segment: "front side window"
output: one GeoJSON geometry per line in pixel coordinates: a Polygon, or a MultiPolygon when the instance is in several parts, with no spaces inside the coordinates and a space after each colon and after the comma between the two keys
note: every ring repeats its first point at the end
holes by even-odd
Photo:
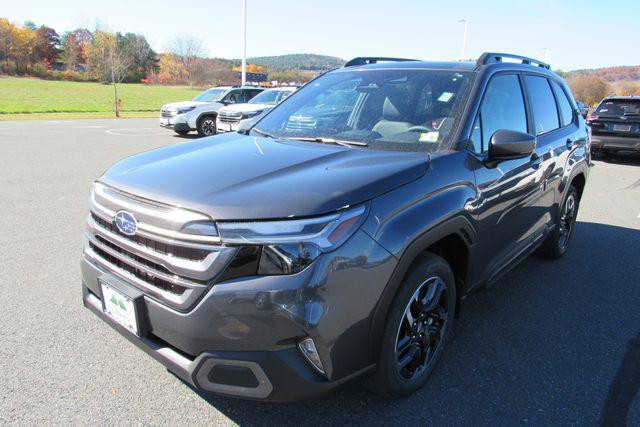
{"type": "Polygon", "coordinates": [[[481,104],[480,111],[473,127],[470,144],[470,148],[477,153],[486,153],[492,135],[499,130],[511,130],[527,133],[527,116],[521,86],[517,75],[505,74],[493,77],[486,88],[481,104]]]}
{"type": "Polygon", "coordinates": [[[366,145],[375,149],[410,151],[432,151],[452,146],[452,133],[464,108],[475,73],[444,70],[401,69],[366,69],[356,70],[344,69],[326,74],[298,90],[295,96],[286,100],[277,108],[263,118],[256,126],[256,130],[279,138],[304,139],[308,140],[329,139],[366,145]]]}
{"type": "Polygon", "coordinates": [[[230,92],[224,99],[226,102],[231,104],[236,103],[240,103],[244,102],[244,95],[242,91],[238,90],[233,90],[235,91],[230,92]]]}
{"type": "Polygon", "coordinates": [[[536,135],[540,135],[559,128],[558,112],[553,94],[547,78],[539,76],[526,75],[524,78],[525,84],[530,101],[535,124],[536,135]]]}
{"type": "Polygon", "coordinates": [[[560,85],[556,82],[552,81],[552,86],[554,90],[558,104],[560,115],[562,121],[561,125],[565,126],[573,122],[573,109],[569,100],[568,99],[566,94],[560,85]]]}

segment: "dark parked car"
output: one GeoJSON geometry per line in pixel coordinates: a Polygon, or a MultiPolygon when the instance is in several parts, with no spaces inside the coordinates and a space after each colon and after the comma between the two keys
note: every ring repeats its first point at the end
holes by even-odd
{"type": "Polygon", "coordinates": [[[249,129],[145,152],[120,161],[101,176],[93,186],[82,255],[83,297],[85,306],[184,381],[201,390],[254,399],[284,401],[317,397],[356,379],[387,398],[406,396],[423,385],[440,359],[465,296],[496,281],[534,251],[556,260],[567,251],[589,170],[589,146],[586,126],[564,81],[541,62],[513,55],[486,53],[476,62],[425,62],[384,58],[358,58],[313,80],[263,116],[249,129]]]}
{"type": "Polygon", "coordinates": [[[640,97],[627,96],[623,97],[616,97],[604,98],[593,113],[588,117],[587,122],[591,130],[592,153],[614,153],[618,151],[633,151],[640,152],[640,97]]]}

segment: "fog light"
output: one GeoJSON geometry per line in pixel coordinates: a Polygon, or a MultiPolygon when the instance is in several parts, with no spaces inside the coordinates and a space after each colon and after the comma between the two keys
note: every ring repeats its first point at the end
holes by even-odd
{"type": "Polygon", "coordinates": [[[319,372],[325,376],[325,372],[322,363],[317,352],[316,346],[311,338],[307,338],[301,341],[300,341],[298,345],[300,350],[310,364],[319,372]]]}

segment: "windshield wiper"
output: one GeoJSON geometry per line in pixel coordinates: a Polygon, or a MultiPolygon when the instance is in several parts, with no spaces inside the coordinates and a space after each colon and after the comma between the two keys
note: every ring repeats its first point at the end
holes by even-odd
{"type": "Polygon", "coordinates": [[[327,144],[332,144],[344,146],[358,146],[365,147],[369,144],[365,142],[354,141],[338,140],[333,138],[323,137],[288,137],[284,139],[287,139],[299,141],[305,141],[322,143],[327,144]]]}
{"type": "Polygon", "coordinates": [[[267,138],[275,138],[274,136],[268,133],[255,128],[252,128],[248,131],[253,131],[257,133],[262,136],[266,137],[267,138]]]}

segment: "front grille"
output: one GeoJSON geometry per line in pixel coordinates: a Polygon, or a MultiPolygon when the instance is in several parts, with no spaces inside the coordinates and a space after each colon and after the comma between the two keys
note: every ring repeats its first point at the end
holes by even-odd
{"type": "Polygon", "coordinates": [[[202,221],[212,221],[209,217],[200,213],[155,202],[119,191],[100,183],[96,183],[90,201],[90,214],[87,219],[88,223],[84,255],[87,260],[128,281],[147,295],[181,311],[189,310],[210,287],[237,253],[237,248],[220,245],[219,237],[187,234],[181,231],[185,224],[202,221]],[[134,235],[126,235],[116,227],[114,219],[117,213],[122,210],[127,211],[137,219],[137,228],[134,235]]]}
{"type": "Polygon", "coordinates": [[[171,118],[176,116],[177,115],[177,111],[175,110],[162,109],[161,112],[161,116],[165,118],[171,118]]]}
{"type": "Polygon", "coordinates": [[[165,255],[170,255],[179,258],[197,261],[202,260],[211,252],[207,250],[174,245],[169,244],[137,235],[127,235],[123,233],[111,222],[107,221],[93,213],[91,213],[92,219],[102,227],[111,232],[138,244],[165,255]]]}
{"type": "MultiPolygon", "coordinates": [[[[185,293],[186,288],[154,276],[131,265],[115,257],[101,249],[91,242],[89,244],[91,248],[95,253],[108,262],[121,269],[126,271],[139,279],[152,285],[157,288],[178,295],[185,293]]],[[[114,245],[111,245],[110,247],[121,249],[114,245]]]]}
{"type": "Polygon", "coordinates": [[[221,123],[232,124],[238,123],[240,120],[240,118],[228,117],[221,116],[220,115],[219,120],[221,123]]]}
{"type": "Polygon", "coordinates": [[[238,112],[230,112],[222,111],[218,113],[218,118],[221,123],[225,123],[234,124],[239,122],[242,118],[242,113],[238,112]]]}

